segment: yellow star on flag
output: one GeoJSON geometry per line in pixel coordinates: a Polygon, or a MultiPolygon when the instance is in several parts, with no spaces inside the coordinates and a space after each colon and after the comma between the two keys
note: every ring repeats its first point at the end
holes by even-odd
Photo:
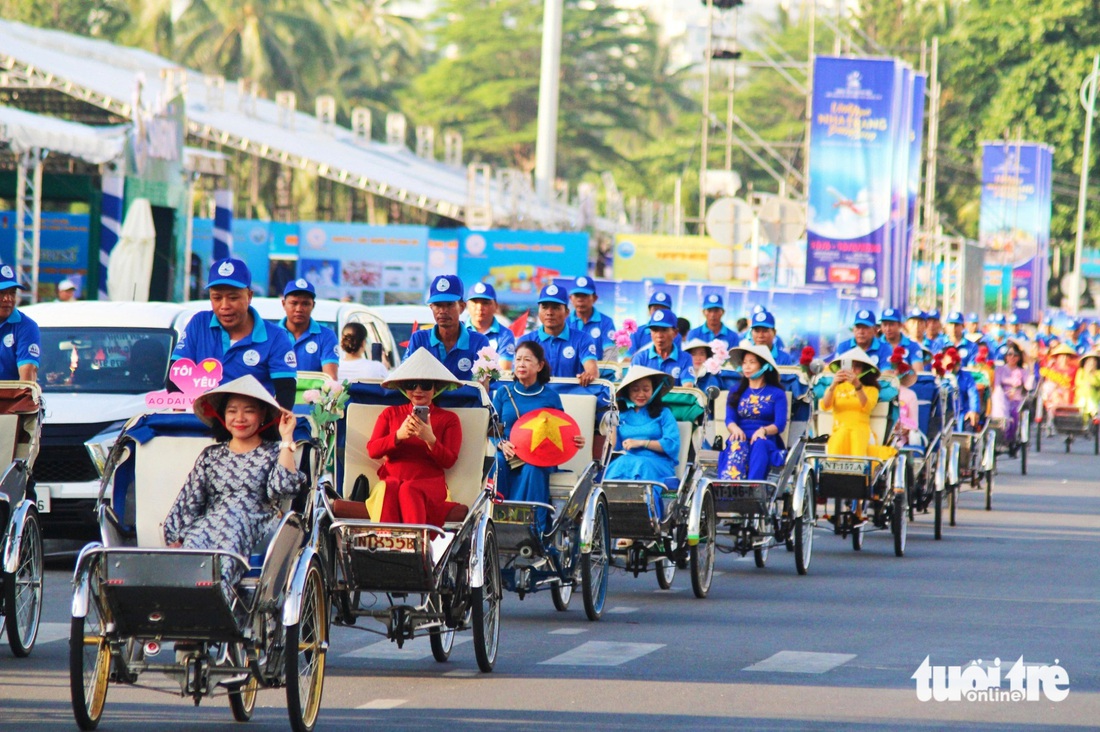
{"type": "Polygon", "coordinates": [[[532,432],[530,449],[534,451],[545,440],[549,440],[560,450],[564,450],[561,432],[561,427],[569,425],[569,421],[545,412],[541,412],[525,423],[518,427],[532,432]]]}

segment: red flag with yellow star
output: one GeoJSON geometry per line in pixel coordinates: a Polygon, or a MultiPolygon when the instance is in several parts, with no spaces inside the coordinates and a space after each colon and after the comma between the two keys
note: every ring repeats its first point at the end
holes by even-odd
{"type": "Polygon", "coordinates": [[[570,460],[578,449],[573,439],[580,434],[580,428],[574,419],[563,411],[550,408],[541,408],[529,412],[515,422],[509,437],[510,442],[515,446],[516,455],[526,463],[541,467],[559,466],[570,460]]]}

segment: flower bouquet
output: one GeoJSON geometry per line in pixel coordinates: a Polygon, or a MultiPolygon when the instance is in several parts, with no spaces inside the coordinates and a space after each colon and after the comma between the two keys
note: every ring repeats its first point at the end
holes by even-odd
{"type": "Polygon", "coordinates": [[[625,360],[631,346],[632,342],[631,336],[638,331],[638,327],[637,323],[634,319],[628,318],[623,321],[623,327],[618,330],[612,331],[609,336],[618,350],[617,360],[621,362],[625,360]]]}
{"type": "Polygon", "coordinates": [[[728,349],[726,342],[721,340],[715,339],[708,344],[712,354],[703,364],[705,371],[710,374],[715,375],[721,372],[727,361],[729,356],[728,349]]]}
{"type": "Polygon", "coordinates": [[[326,379],[319,389],[310,389],[302,394],[302,400],[311,406],[309,417],[318,432],[318,438],[321,444],[322,465],[328,466],[335,451],[336,423],[344,414],[344,408],[349,398],[347,391],[348,380],[342,382],[326,379]]]}
{"type": "Polygon", "coordinates": [[[491,345],[478,350],[477,357],[474,363],[472,369],[475,379],[484,384],[497,380],[501,378],[501,372],[498,353],[491,345]]]}

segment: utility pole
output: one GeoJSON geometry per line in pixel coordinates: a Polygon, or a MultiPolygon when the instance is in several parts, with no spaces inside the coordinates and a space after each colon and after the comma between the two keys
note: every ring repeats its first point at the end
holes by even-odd
{"type": "Polygon", "coordinates": [[[1080,100],[1086,111],[1086,121],[1083,147],[1075,245],[1074,272],[1070,295],[1070,310],[1073,315],[1079,314],[1082,283],[1082,265],[1084,242],[1084,232],[1086,221],[1087,190],[1089,170],[1092,126],[1094,117],[1098,78],[1100,78],[1100,53],[1094,59],[1093,70],[1083,81],[1080,91],[1080,100]]]}
{"type": "Polygon", "coordinates": [[[556,150],[560,84],[560,66],[562,39],[563,0],[545,0],[544,9],[542,46],[540,66],[540,85],[537,124],[535,180],[537,196],[541,201],[550,202],[553,196],[556,173],[556,150]]]}

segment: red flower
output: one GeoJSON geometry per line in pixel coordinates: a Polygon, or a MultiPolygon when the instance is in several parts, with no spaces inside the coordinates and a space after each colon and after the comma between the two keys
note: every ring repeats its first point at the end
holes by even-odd
{"type": "Polygon", "coordinates": [[[802,349],[799,362],[801,366],[805,367],[810,365],[816,355],[813,346],[806,346],[802,349]]]}

